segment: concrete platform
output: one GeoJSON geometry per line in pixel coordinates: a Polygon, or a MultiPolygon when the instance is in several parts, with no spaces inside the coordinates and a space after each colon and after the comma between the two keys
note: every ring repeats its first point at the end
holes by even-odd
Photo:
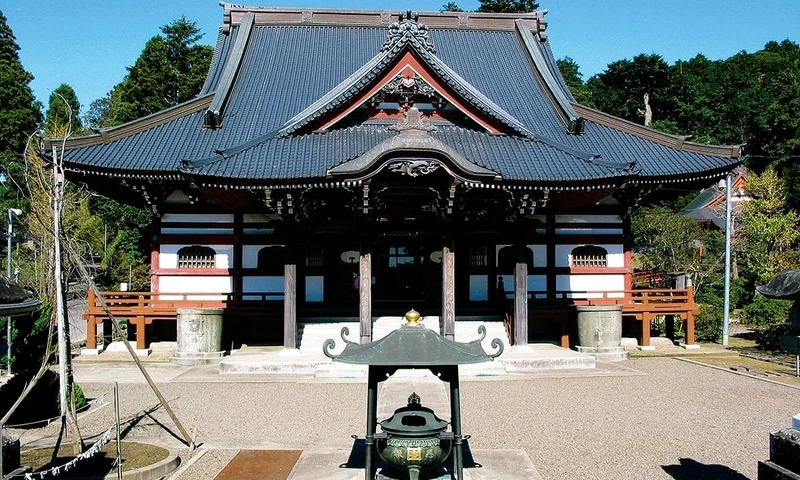
{"type": "MultiPolygon", "coordinates": [[[[366,378],[366,367],[335,362],[320,353],[293,351],[290,356],[280,347],[246,347],[234,352],[220,362],[219,369],[220,374],[239,374],[304,375],[323,378],[366,378]]],[[[596,364],[594,357],[550,344],[532,344],[526,347],[507,347],[502,355],[491,362],[463,366],[459,369],[462,376],[500,376],[515,373],[525,373],[565,369],[593,369],[596,364]]]]}

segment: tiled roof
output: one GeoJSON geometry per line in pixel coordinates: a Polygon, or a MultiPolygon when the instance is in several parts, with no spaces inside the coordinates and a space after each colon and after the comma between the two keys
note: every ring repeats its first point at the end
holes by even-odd
{"type": "MultiPolygon", "coordinates": [[[[203,128],[203,111],[193,107],[181,118],[141,125],[141,129],[104,144],[100,136],[68,142],[67,165],[70,170],[133,176],[179,176],[188,169],[194,176],[216,177],[221,184],[225,178],[250,179],[255,183],[286,179],[319,178],[336,165],[354,158],[395,133],[383,125],[370,124],[334,128],[326,132],[306,133],[298,131],[283,137],[277,135],[282,127],[376,57],[387,37],[387,27],[255,23],[227,100],[221,129],[203,128]]],[[[586,181],[629,177],[636,172],[641,182],[693,178],[724,172],[740,161],[733,155],[707,154],[671,147],[636,134],[635,129],[615,128],[601,117],[585,121],[585,134],[572,136],[565,128],[547,88],[565,89],[548,44],[535,38],[556,85],[543,85],[517,32],[512,29],[505,30],[444,28],[430,29],[430,39],[436,49],[430,60],[441,66],[439,73],[446,79],[449,71],[456,75],[479,101],[482,97],[534,135],[532,139],[475,131],[452,125],[442,125],[431,135],[451,146],[471,162],[496,171],[504,181],[548,182],[586,181]]],[[[234,24],[228,33],[221,33],[203,94],[215,93],[239,28],[234,24]]]]}

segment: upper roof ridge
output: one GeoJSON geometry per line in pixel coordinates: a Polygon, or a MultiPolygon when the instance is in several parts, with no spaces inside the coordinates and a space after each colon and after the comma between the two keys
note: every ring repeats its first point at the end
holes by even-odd
{"type": "Polygon", "coordinates": [[[418,21],[420,15],[414,14],[410,9],[403,13],[399,13],[399,22],[395,22],[390,25],[388,29],[387,39],[379,51],[389,51],[399,47],[406,42],[412,39],[416,40],[420,46],[429,52],[435,54],[436,50],[429,38],[429,31],[427,25],[418,21]]]}

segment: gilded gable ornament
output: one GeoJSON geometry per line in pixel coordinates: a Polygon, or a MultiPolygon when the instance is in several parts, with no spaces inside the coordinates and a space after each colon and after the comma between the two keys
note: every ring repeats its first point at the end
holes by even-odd
{"type": "Polygon", "coordinates": [[[405,38],[411,39],[415,38],[424,49],[431,53],[435,53],[436,51],[434,46],[429,39],[429,31],[427,25],[418,22],[418,14],[411,14],[411,10],[408,10],[404,13],[400,13],[399,18],[399,22],[392,23],[388,28],[387,39],[379,51],[387,51],[391,49],[405,38]]]}

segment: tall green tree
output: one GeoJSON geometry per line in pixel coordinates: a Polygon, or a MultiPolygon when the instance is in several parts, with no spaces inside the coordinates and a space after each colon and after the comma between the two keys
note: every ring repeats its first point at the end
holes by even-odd
{"type": "Polygon", "coordinates": [[[153,37],[148,41],[134,65],[128,68],[128,74],[106,97],[95,102],[90,107],[88,122],[93,128],[112,126],[134,120],[192,99],[201,89],[210,65],[213,52],[213,47],[196,44],[203,36],[195,22],[181,18],[161,28],[161,34],[153,37]]]}
{"type": "Polygon", "coordinates": [[[512,13],[525,13],[535,11],[539,6],[538,2],[531,0],[480,0],[480,5],[476,12],[512,13]]]}
{"type": "Polygon", "coordinates": [[[670,73],[669,66],[659,54],[639,54],[631,60],[623,59],[609,64],[605,71],[588,79],[587,85],[592,98],[599,109],[612,114],[648,126],[652,121],[665,118],[674,108],[674,101],[670,89],[670,73]]]}
{"type": "Polygon", "coordinates": [[[578,103],[588,106],[594,106],[590,94],[582,78],[579,65],[570,57],[557,60],[557,66],[568,87],[578,103]]]}
{"type": "MultiPolygon", "coordinates": [[[[526,13],[535,11],[539,6],[538,2],[531,0],[480,0],[480,7],[475,11],[485,13],[526,13]]],[[[464,10],[460,8],[456,2],[449,2],[442,5],[441,11],[458,12],[463,12],[464,10]]]]}
{"type": "Polygon", "coordinates": [[[21,197],[18,189],[13,183],[22,177],[21,159],[28,137],[35,132],[41,119],[40,104],[35,99],[29,84],[33,80],[33,76],[23,68],[18,55],[19,47],[5,16],[0,11],[0,208],[2,212],[9,208],[22,206],[25,200],[21,197]]]}
{"type": "Polygon", "coordinates": [[[70,85],[64,83],[58,86],[51,94],[49,98],[47,111],[45,116],[44,127],[46,131],[57,130],[69,126],[73,134],[77,134],[81,133],[83,126],[80,117],[80,110],[81,106],[74,90],[70,85]]]}
{"type": "Polygon", "coordinates": [[[440,11],[455,12],[463,12],[463,9],[462,9],[458,6],[456,2],[449,2],[447,3],[442,5],[442,7],[440,11]]]}

